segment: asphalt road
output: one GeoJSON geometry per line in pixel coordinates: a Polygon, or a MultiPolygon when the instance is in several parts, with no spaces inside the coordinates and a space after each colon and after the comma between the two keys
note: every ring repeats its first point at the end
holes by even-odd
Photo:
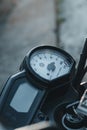
{"type": "Polygon", "coordinates": [[[8,17],[6,23],[0,24],[0,88],[1,90],[3,86],[10,75],[12,75],[18,71],[20,64],[22,61],[26,53],[32,48],[38,45],[43,45],[47,44],[52,45],[56,45],[56,40],[54,31],[55,27],[55,13],[54,4],[54,0],[18,0],[16,4],[16,6],[8,17]]]}

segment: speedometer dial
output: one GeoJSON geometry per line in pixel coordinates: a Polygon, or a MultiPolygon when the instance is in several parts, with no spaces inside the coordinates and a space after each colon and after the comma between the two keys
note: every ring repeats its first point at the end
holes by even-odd
{"type": "Polygon", "coordinates": [[[31,67],[35,72],[36,73],[43,78],[47,80],[52,80],[62,76],[68,73],[69,73],[69,72],[71,68],[69,61],[60,53],[54,50],[44,49],[37,51],[35,53],[34,52],[30,58],[30,65],[31,67]]]}
{"type": "Polygon", "coordinates": [[[37,47],[31,50],[26,56],[24,60],[22,65],[21,66],[22,69],[25,69],[28,77],[32,82],[38,84],[39,87],[40,85],[44,87],[62,85],[62,84],[66,84],[67,82],[71,82],[75,69],[75,62],[74,60],[69,54],[62,50],[58,48],[51,46],[41,46],[37,47]]]}

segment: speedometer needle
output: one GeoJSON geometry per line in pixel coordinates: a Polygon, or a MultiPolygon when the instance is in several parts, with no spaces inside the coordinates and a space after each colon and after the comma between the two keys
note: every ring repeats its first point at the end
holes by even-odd
{"type": "Polygon", "coordinates": [[[59,75],[62,69],[63,68],[60,68],[57,74],[57,77],[59,75]]]}

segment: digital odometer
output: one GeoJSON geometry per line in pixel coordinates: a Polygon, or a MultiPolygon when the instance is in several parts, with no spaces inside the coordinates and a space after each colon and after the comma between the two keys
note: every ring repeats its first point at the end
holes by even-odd
{"type": "Polygon", "coordinates": [[[24,71],[20,72],[15,75],[11,76],[4,88],[2,93],[0,97],[0,121],[4,122],[7,125],[13,128],[15,128],[23,126],[30,123],[33,117],[37,110],[38,106],[40,106],[42,100],[44,96],[46,91],[44,90],[46,89],[42,89],[42,90],[38,88],[39,87],[33,84],[27,80],[26,73],[27,72],[24,71]]]}

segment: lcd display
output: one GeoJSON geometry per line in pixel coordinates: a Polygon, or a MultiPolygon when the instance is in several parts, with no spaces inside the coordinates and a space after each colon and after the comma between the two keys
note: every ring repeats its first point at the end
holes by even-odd
{"type": "Polygon", "coordinates": [[[24,112],[22,113],[26,112],[24,113],[28,112],[34,100],[38,93],[38,89],[34,88],[31,84],[27,83],[22,83],[24,84],[20,84],[12,100],[11,101],[10,106],[18,112],[24,112]]]}

